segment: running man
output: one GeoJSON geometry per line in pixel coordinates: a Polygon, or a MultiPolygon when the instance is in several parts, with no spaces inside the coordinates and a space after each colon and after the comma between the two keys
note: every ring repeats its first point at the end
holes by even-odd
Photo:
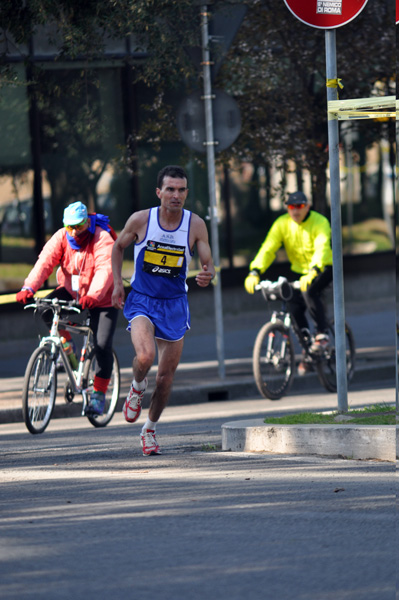
{"type": "Polygon", "coordinates": [[[207,287],[215,275],[215,271],[208,239],[208,233],[204,220],[196,214],[183,208],[188,194],[187,173],[179,166],[166,166],[158,173],[156,193],[160,201],[160,206],[136,212],[129,218],[114,245],[112,253],[112,265],[114,280],[112,303],[115,308],[123,308],[135,353],[133,361],[133,381],[123,408],[125,420],[132,424],[140,417],[142,400],[147,384],[147,375],[154,361],[158,348],[158,365],[155,388],[151,397],[148,417],[141,431],[141,443],[144,456],[162,454],[156,439],[156,426],[170,396],[174,375],[180,360],[186,331],[190,328],[190,316],[187,295],[186,277],[195,245],[200,259],[201,270],[195,278],[199,287],[207,287]],[[134,241],[134,271],[131,281],[132,289],[125,302],[124,290],[121,272],[124,250],[134,241]]]}

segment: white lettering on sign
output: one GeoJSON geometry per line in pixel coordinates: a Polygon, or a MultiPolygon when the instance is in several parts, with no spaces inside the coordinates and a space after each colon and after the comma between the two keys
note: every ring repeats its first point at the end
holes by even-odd
{"type": "Polygon", "coordinates": [[[342,15],[342,0],[317,0],[317,14],[333,14],[342,15]]]}

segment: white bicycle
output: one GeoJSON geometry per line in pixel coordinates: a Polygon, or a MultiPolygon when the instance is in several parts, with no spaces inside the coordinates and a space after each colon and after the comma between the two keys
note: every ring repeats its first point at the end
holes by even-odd
{"type": "Polygon", "coordinates": [[[57,361],[61,359],[67,378],[64,389],[64,398],[67,403],[72,403],[76,394],[82,395],[82,416],[86,416],[91,424],[96,427],[105,427],[112,419],[118,402],[120,387],[120,372],[118,358],[113,350],[113,369],[106,397],[105,409],[102,415],[85,414],[93,387],[95,373],[96,361],[92,339],[93,333],[90,327],[90,316],[86,318],[84,325],[70,323],[67,317],[73,313],[80,313],[81,309],[75,301],[64,301],[56,298],[48,299],[37,299],[23,308],[35,308],[35,313],[50,309],[53,313],[50,335],[41,338],[39,347],[32,353],[25,372],[22,397],[22,409],[24,421],[27,428],[32,434],[43,433],[50,422],[54,409],[57,392],[57,361]],[[59,332],[59,327],[72,333],[83,335],[83,341],[78,368],[74,371],[64,350],[59,332]]]}

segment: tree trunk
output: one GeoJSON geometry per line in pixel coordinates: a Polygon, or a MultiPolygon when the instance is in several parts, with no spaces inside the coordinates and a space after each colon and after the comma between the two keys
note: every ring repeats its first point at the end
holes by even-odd
{"type": "Polygon", "coordinates": [[[319,169],[312,174],[312,201],[314,210],[328,217],[329,217],[329,210],[327,204],[326,192],[327,178],[326,174],[326,170],[324,167],[319,169]]]}

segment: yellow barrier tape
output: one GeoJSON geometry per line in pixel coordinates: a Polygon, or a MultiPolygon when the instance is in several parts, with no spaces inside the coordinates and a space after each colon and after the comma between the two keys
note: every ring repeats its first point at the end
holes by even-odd
{"type": "Polygon", "coordinates": [[[338,78],[334,79],[327,79],[326,83],[326,87],[331,88],[335,88],[339,87],[341,89],[345,88],[344,87],[344,85],[342,83],[342,79],[338,78]]]}
{"type": "MultiPolygon", "coordinates": [[[[212,285],[216,285],[216,284],[218,281],[218,273],[220,273],[221,269],[221,267],[215,267],[215,271],[216,273],[215,277],[211,280],[212,285]]],[[[202,273],[202,269],[200,270],[192,270],[188,272],[187,279],[192,278],[199,274],[201,271],[202,273]]]]}
{"type": "Polygon", "coordinates": [[[14,302],[16,302],[16,295],[15,293],[13,294],[7,294],[1,295],[0,300],[0,304],[6,304],[14,302]]]}
{"type": "Polygon", "coordinates": [[[356,165],[350,168],[349,168],[345,166],[340,166],[340,170],[344,173],[362,173],[367,172],[367,166],[365,165],[360,166],[356,165]]]}
{"type": "MultiPolygon", "coordinates": [[[[338,78],[334,78],[336,79],[327,79],[326,82],[326,87],[329,88],[338,88],[343,89],[342,79],[338,78]]],[[[339,98],[338,91],[337,93],[337,98],[339,98]]]]}
{"type": "MultiPolygon", "coordinates": [[[[197,275],[201,272],[202,272],[202,268],[201,270],[190,270],[187,276],[187,278],[191,278],[196,276],[197,275]]],[[[221,267],[215,267],[215,272],[218,273],[221,271],[221,267]]]]}
{"type": "MultiPolygon", "coordinates": [[[[16,292],[11,294],[0,294],[0,305],[12,303],[16,302],[16,292]]],[[[40,290],[36,292],[35,296],[42,298],[46,296],[56,288],[40,290]]],[[[193,278],[203,270],[192,270],[188,272],[187,278],[193,278]]],[[[217,274],[221,271],[221,267],[215,267],[216,276],[212,280],[211,282],[214,286],[218,280],[217,274]]]]}
{"type": "MultiPolygon", "coordinates": [[[[6,294],[0,295],[0,305],[2,304],[6,304],[16,302],[16,293],[11,293],[13,294],[6,294]]],[[[43,298],[43,297],[47,296],[50,292],[54,291],[55,288],[50,288],[52,289],[48,289],[40,290],[35,293],[35,297],[43,298]]]]}

